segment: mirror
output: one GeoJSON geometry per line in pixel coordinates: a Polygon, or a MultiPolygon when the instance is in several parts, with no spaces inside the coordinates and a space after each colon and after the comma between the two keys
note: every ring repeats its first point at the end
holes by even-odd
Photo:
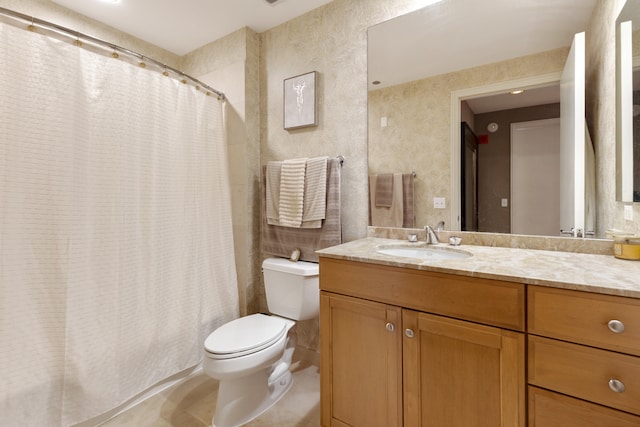
{"type": "Polygon", "coordinates": [[[640,36],[640,0],[627,0],[616,21],[616,64],[617,68],[616,83],[617,106],[616,115],[617,148],[616,153],[616,199],[623,202],[640,202],[640,36]]]}
{"type": "MultiPolygon", "coordinates": [[[[477,167],[478,211],[475,220],[478,231],[511,232],[510,215],[512,197],[510,193],[510,148],[499,154],[494,150],[505,133],[508,142],[512,122],[550,119],[559,116],[559,80],[574,34],[586,30],[596,0],[553,0],[532,2],[456,0],[445,0],[370,28],[368,32],[369,88],[368,117],[369,141],[369,174],[378,174],[415,172],[414,191],[415,228],[445,222],[447,229],[460,229],[461,187],[465,181],[451,165],[460,165],[462,122],[466,122],[479,142],[477,167]],[[489,171],[502,176],[501,181],[484,190],[493,198],[483,200],[482,191],[484,177],[489,171]],[[515,96],[504,94],[510,90],[523,87],[527,90],[517,103],[515,96]],[[505,121],[489,118],[495,111],[515,116],[505,121]],[[493,132],[487,126],[496,123],[499,128],[493,132]],[[482,207],[491,204],[492,212],[482,207]],[[539,99],[530,102],[529,95],[539,99]]],[[[474,224],[472,214],[465,222],[474,224]]]]}

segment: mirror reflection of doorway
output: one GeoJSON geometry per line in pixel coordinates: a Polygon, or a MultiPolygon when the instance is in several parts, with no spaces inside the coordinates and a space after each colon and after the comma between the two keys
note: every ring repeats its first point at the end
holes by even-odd
{"type": "MultiPolygon", "coordinates": [[[[558,118],[560,114],[559,92],[560,87],[558,83],[550,82],[538,87],[526,86],[525,94],[511,95],[508,88],[483,95],[479,91],[471,96],[461,94],[456,98],[460,123],[466,122],[480,142],[477,152],[477,169],[476,173],[477,199],[476,231],[494,233],[511,233],[511,137],[510,127],[511,123],[558,118]]],[[[464,184],[463,163],[463,148],[461,141],[465,132],[465,127],[459,125],[456,129],[457,146],[455,150],[458,154],[455,168],[458,179],[457,188],[461,190],[464,184]]],[[[458,213],[452,223],[458,222],[461,230],[470,230],[463,227],[463,220],[468,224],[462,205],[470,202],[464,202],[465,196],[460,192],[458,213]]],[[[558,235],[555,230],[552,235],[558,235]]]]}
{"type": "Polygon", "coordinates": [[[518,234],[553,236],[560,236],[560,188],[558,184],[560,180],[560,119],[551,119],[512,123],[511,128],[511,233],[518,234]]]}
{"type": "Polygon", "coordinates": [[[462,175],[461,178],[461,231],[478,231],[478,163],[478,138],[466,122],[462,122],[461,135],[461,166],[462,175]]]}

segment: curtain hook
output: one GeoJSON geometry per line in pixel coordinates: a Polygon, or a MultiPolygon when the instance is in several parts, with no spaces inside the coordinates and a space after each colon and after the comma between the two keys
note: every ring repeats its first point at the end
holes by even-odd
{"type": "Polygon", "coordinates": [[[32,16],[31,20],[31,24],[27,27],[29,31],[33,31],[32,32],[36,30],[36,28],[34,24],[34,19],[32,16]]]}
{"type": "Polygon", "coordinates": [[[76,40],[74,41],[74,45],[79,46],[79,47],[82,46],[82,42],[81,42],[79,33],[76,33],[76,40]]]}

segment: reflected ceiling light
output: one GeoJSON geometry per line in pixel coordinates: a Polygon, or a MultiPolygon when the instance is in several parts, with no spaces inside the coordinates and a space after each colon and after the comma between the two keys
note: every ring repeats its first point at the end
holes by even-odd
{"type": "Polygon", "coordinates": [[[523,89],[519,89],[515,90],[508,92],[512,95],[516,95],[524,93],[526,91],[523,89]]]}
{"type": "Polygon", "coordinates": [[[108,3],[115,4],[120,2],[122,0],[99,0],[104,3],[108,3]]]}

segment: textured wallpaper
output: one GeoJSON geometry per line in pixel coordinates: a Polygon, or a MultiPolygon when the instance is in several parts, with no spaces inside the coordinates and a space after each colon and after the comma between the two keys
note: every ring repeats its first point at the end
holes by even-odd
{"type": "Polygon", "coordinates": [[[345,157],[342,176],[343,238],[348,241],[366,236],[368,219],[367,140],[367,27],[421,7],[424,1],[406,1],[335,0],[303,16],[288,22],[262,34],[261,59],[261,163],[288,158],[341,155],[345,157]],[[290,131],[283,130],[283,80],[310,71],[319,72],[319,126],[290,131]]]}
{"type": "Polygon", "coordinates": [[[625,221],[624,216],[624,203],[616,201],[616,118],[615,43],[615,21],[626,0],[598,0],[586,35],[587,51],[587,120],[593,141],[596,154],[596,170],[597,178],[596,187],[598,206],[596,222],[599,235],[603,235],[606,230],[612,228],[631,232],[640,233],[640,203],[633,204],[634,221],[625,221]]]}

